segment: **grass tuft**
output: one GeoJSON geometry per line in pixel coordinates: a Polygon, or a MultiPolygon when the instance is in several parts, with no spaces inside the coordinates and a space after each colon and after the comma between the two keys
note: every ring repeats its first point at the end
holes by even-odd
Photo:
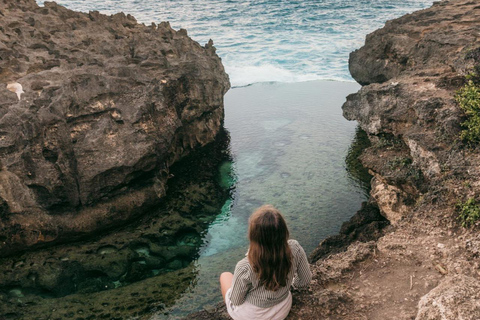
{"type": "Polygon", "coordinates": [[[469,198],[467,201],[463,202],[458,202],[457,204],[457,208],[459,212],[459,220],[460,220],[463,227],[469,227],[475,225],[475,224],[480,218],[480,208],[478,204],[476,202],[474,198],[469,198]]]}
{"type": "Polygon", "coordinates": [[[456,93],[455,98],[460,107],[465,113],[468,119],[462,123],[463,130],[461,132],[461,139],[469,144],[477,144],[480,140],[480,89],[472,80],[468,80],[467,84],[456,93]]]}

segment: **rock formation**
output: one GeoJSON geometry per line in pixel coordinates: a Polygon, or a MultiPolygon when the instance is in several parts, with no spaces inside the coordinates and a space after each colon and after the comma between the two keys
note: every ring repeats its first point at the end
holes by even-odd
{"type": "Polygon", "coordinates": [[[478,198],[480,191],[480,157],[477,149],[470,147],[460,139],[461,124],[465,118],[465,114],[456,103],[455,94],[465,84],[469,74],[478,71],[480,64],[480,6],[476,1],[457,0],[437,2],[430,8],[387,22],[385,27],[367,36],[365,46],[351,53],[349,63],[351,74],[364,87],[357,93],[349,96],[343,107],[344,115],[348,120],[356,120],[369,136],[372,146],[364,151],[360,159],[374,177],[372,181],[371,200],[377,203],[382,214],[394,225],[387,235],[377,241],[378,257],[372,261],[372,271],[386,275],[382,278],[377,276],[379,296],[365,286],[356,293],[357,301],[367,305],[366,310],[357,309],[357,314],[363,313],[370,319],[392,318],[401,319],[480,319],[478,289],[479,285],[478,258],[478,227],[471,229],[460,228],[456,204],[469,198],[478,198]]]}
{"type": "Polygon", "coordinates": [[[454,277],[449,277],[443,280],[436,288],[432,290],[419,301],[419,309],[416,320],[454,319],[477,319],[480,312],[480,306],[477,301],[480,301],[480,283],[477,279],[464,276],[458,276],[454,277]]]}
{"type": "Polygon", "coordinates": [[[382,212],[393,224],[408,215],[415,199],[433,188],[442,188],[438,184],[448,176],[463,177],[469,162],[459,154],[459,140],[460,124],[464,115],[455,102],[454,93],[464,84],[466,75],[480,60],[480,56],[471,53],[479,50],[478,25],[480,11],[474,2],[462,1],[444,1],[435,4],[431,9],[420,11],[386,23],[385,27],[367,36],[365,46],[351,54],[349,63],[351,74],[364,87],[357,93],[349,96],[343,107],[344,115],[348,120],[356,120],[368,134],[374,145],[362,155],[363,163],[373,172],[372,196],[378,203],[382,212]]]}
{"type": "Polygon", "coordinates": [[[174,31],[167,22],[147,26],[137,23],[132,16],[121,13],[108,17],[97,12],[77,13],[49,1],[42,8],[33,0],[0,0],[0,137],[1,166],[0,177],[0,256],[48,243],[74,240],[82,236],[120,224],[141,214],[158,204],[164,195],[170,166],[196,148],[212,141],[220,129],[223,119],[223,96],[229,87],[228,78],[211,42],[203,47],[189,38],[185,30],[174,31]],[[20,84],[24,92],[19,95],[9,89],[12,83],[20,84]]]}
{"type": "Polygon", "coordinates": [[[168,191],[162,202],[146,215],[110,232],[81,241],[28,251],[24,253],[0,258],[0,319],[4,319],[68,318],[72,315],[86,319],[129,319],[142,316],[146,317],[169,307],[180,297],[192,282],[198,281],[195,260],[199,255],[205,240],[203,235],[222,210],[230,194],[232,172],[225,169],[219,180],[219,168],[232,161],[228,148],[230,138],[222,129],[213,142],[192,152],[169,169],[173,177],[168,180],[168,191]]]}

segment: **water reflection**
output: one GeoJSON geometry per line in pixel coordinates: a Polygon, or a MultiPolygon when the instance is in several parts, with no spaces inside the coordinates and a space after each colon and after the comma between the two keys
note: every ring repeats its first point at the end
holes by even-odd
{"type": "Polygon", "coordinates": [[[367,133],[358,126],[356,127],[354,138],[348,150],[348,152],[345,158],[346,169],[348,173],[350,178],[364,190],[366,196],[368,197],[370,189],[370,181],[372,177],[369,173],[367,168],[364,167],[359,159],[359,157],[363,150],[371,146],[370,140],[368,138],[367,133]]]}
{"type": "Polygon", "coordinates": [[[99,317],[114,318],[130,317],[161,310],[174,302],[179,295],[195,282],[197,270],[192,262],[199,256],[204,240],[204,232],[212,222],[227,214],[235,180],[229,148],[230,138],[226,131],[222,131],[214,142],[185,158],[171,169],[173,176],[169,181],[168,195],[158,209],[121,230],[86,242],[55,247],[0,260],[0,318],[14,319],[81,318],[99,317]]]}

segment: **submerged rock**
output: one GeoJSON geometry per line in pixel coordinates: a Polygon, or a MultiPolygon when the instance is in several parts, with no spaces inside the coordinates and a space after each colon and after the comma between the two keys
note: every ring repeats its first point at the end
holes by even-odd
{"type": "Polygon", "coordinates": [[[184,30],[174,31],[167,22],[149,26],[138,24],[132,16],[121,13],[109,17],[96,12],[84,13],[74,12],[52,2],[46,2],[44,7],[39,7],[34,0],[10,1],[0,0],[0,84],[0,125],[0,147],[1,155],[0,190],[0,255],[10,254],[38,245],[75,239],[84,235],[117,225],[143,213],[157,204],[164,195],[170,166],[196,148],[212,141],[219,131],[224,117],[223,96],[230,86],[228,78],[213,45],[203,47],[189,38],[184,30]],[[23,88],[20,100],[16,95],[7,84],[15,82],[23,88]]]}

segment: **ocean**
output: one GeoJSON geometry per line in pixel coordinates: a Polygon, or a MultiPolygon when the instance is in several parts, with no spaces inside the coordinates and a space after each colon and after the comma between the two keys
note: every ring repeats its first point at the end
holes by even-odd
{"type": "Polygon", "coordinates": [[[174,29],[185,28],[192,39],[203,45],[212,39],[230,77],[232,86],[243,86],[260,82],[298,82],[312,80],[330,80],[353,81],[348,71],[348,57],[350,52],[362,46],[367,34],[381,27],[386,21],[414,11],[428,7],[432,4],[433,0],[246,0],[94,0],[59,0],[56,2],[72,9],[86,12],[96,10],[106,14],[112,14],[122,11],[133,15],[138,21],[146,24],[168,21],[174,29]]]}

